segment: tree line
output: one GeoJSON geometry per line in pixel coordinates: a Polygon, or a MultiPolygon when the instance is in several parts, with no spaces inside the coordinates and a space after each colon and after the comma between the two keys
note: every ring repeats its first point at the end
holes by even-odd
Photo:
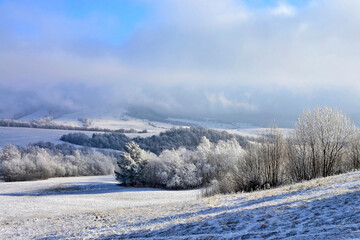
{"type": "Polygon", "coordinates": [[[41,143],[32,144],[25,147],[20,147],[9,145],[2,149],[0,147],[0,177],[5,181],[23,181],[45,179],[52,177],[84,176],[99,175],[105,175],[112,174],[115,169],[115,164],[117,156],[114,153],[110,154],[103,153],[89,149],[78,149],[68,144],[62,144],[56,145],[49,143],[39,142],[41,143]]]}
{"type": "Polygon", "coordinates": [[[262,134],[254,141],[250,141],[242,147],[236,139],[224,140],[214,143],[203,137],[200,143],[195,149],[191,150],[181,147],[177,149],[165,150],[158,155],[142,150],[136,142],[126,144],[125,152],[117,163],[119,168],[116,172],[117,179],[123,184],[129,186],[147,186],[174,189],[186,189],[207,186],[211,186],[206,194],[240,192],[275,187],[285,184],[343,173],[360,168],[360,132],[349,119],[340,111],[326,107],[319,107],[311,111],[304,111],[296,123],[293,133],[286,137],[274,126],[270,127],[268,131],[262,134]]]}
{"type": "Polygon", "coordinates": [[[0,119],[0,126],[3,127],[14,127],[31,128],[50,129],[65,130],[82,131],[105,132],[131,133],[147,133],[146,129],[140,131],[133,129],[126,129],[120,128],[122,129],[113,130],[105,128],[91,127],[89,121],[91,120],[87,119],[79,118],[78,120],[84,125],[82,126],[72,126],[59,124],[52,121],[52,118],[47,117],[36,120],[26,121],[21,121],[10,119],[0,119]]]}
{"type": "MultiPolygon", "coordinates": [[[[83,143],[94,142],[98,148],[99,143],[118,144],[123,152],[101,152],[85,148],[77,148],[68,144],[55,144],[42,142],[24,147],[17,147],[9,145],[0,150],[0,175],[6,181],[14,181],[43,179],[51,177],[89,175],[101,175],[115,173],[116,177],[120,183],[126,186],[145,186],[169,189],[188,189],[202,187],[208,187],[204,194],[227,193],[265,189],[291,183],[318,178],[360,169],[360,132],[349,119],[340,111],[326,107],[319,107],[311,111],[304,111],[298,120],[292,133],[285,137],[275,126],[271,126],[266,132],[259,135],[256,139],[246,140],[242,137],[200,127],[172,129],[159,135],[144,139],[135,137],[134,142],[121,133],[95,134],[79,141],[83,143]]],[[[81,134],[74,137],[79,140],[81,134]]]]}
{"type": "Polygon", "coordinates": [[[110,133],[100,134],[94,133],[90,138],[88,135],[81,133],[72,133],[64,135],[60,138],[63,141],[75,144],[89,147],[114,149],[124,151],[125,144],[132,141],[139,145],[141,149],[160,155],[162,151],[183,147],[189,150],[194,150],[200,144],[202,137],[205,137],[215,144],[221,140],[228,140],[235,138],[241,146],[246,146],[246,139],[241,136],[222,131],[215,130],[202,127],[193,126],[188,128],[174,128],[153,136],[144,138],[140,137],[130,138],[123,134],[115,133],[110,133]]]}

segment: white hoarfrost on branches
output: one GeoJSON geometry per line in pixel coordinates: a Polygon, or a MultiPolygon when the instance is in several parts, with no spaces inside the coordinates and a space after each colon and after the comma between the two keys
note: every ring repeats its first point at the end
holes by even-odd
{"type": "MultiPolygon", "coordinates": [[[[224,141],[217,137],[212,136],[213,132],[198,128],[194,129],[195,135],[190,131],[178,130],[174,129],[161,137],[163,143],[172,142],[170,145],[157,146],[162,152],[154,154],[141,149],[137,143],[127,142],[120,158],[115,155],[106,155],[98,152],[66,147],[61,145],[57,147],[44,143],[23,148],[9,146],[0,151],[0,173],[5,181],[12,181],[42,179],[57,176],[99,175],[114,172],[117,157],[117,167],[115,174],[118,181],[124,186],[143,186],[173,189],[187,189],[203,187],[207,187],[205,195],[217,193],[228,193],[270,188],[289,183],[337,174],[360,168],[360,134],[351,121],[338,110],[325,107],[319,107],[312,111],[304,111],[297,121],[294,132],[285,138],[275,125],[270,126],[268,130],[245,144],[245,150],[241,146],[243,139],[235,138],[224,141]],[[201,133],[214,139],[213,143],[204,135],[200,141],[201,133]],[[183,138],[187,139],[185,146],[181,144],[183,138]],[[167,148],[180,144],[179,148],[167,148]],[[176,145],[171,140],[176,140],[176,145]],[[196,139],[191,138],[196,135],[196,139]]],[[[155,140],[141,144],[153,144],[155,140]]]]}
{"type": "Polygon", "coordinates": [[[103,154],[95,151],[82,152],[78,149],[71,153],[66,153],[56,152],[49,149],[41,148],[37,146],[29,146],[25,148],[19,148],[12,145],[8,145],[0,152],[0,171],[2,178],[6,181],[22,181],[42,179],[46,179],[52,177],[83,176],[96,175],[106,175],[112,173],[114,170],[114,161],[112,157],[103,154]]]}
{"type": "Polygon", "coordinates": [[[352,169],[359,170],[360,168],[360,131],[357,129],[355,133],[351,142],[351,144],[349,154],[350,166],[348,166],[352,169]]]}
{"type": "Polygon", "coordinates": [[[164,150],[159,156],[153,155],[148,153],[148,164],[146,167],[146,174],[145,178],[148,185],[156,187],[163,187],[173,189],[187,189],[209,185],[214,180],[218,180],[223,179],[236,163],[243,160],[244,151],[236,140],[220,141],[216,144],[211,143],[206,137],[203,137],[201,142],[195,151],[186,150],[185,148],[180,148],[176,150],[164,150]]]}
{"type": "Polygon", "coordinates": [[[327,107],[318,107],[312,112],[308,110],[304,111],[297,121],[291,141],[289,152],[289,157],[291,170],[294,180],[310,179],[318,177],[324,177],[335,174],[339,172],[343,172],[347,164],[342,162],[346,154],[348,148],[353,140],[356,129],[351,121],[341,111],[327,107]]]}

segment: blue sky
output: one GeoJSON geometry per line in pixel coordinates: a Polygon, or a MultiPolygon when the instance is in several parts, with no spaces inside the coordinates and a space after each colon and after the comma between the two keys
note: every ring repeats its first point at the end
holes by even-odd
{"type": "Polygon", "coordinates": [[[262,0],[163,0],[110,0],[106,1],[84,0],[50,1],[0,0],[0,112],[21,111],[27,108],[59,108],[74,111],[84,108],[144,107],[172,117],[207,117],[241,121],[260,120],[268,123],[272,120],[289,123],[304,109],[323,104],[340,108],[360,120],[360,82],[357,77],[360,73],[360,69],[357,65],[360,60],[360,34],[359,1],[345,0],[268,1],[262,0]]]}
{"type": "MultiPolygon", "coordinates": [[[[5,23],[5,27],[10,28],[18,36],[32,39],[39,35],[45,29],[42,29],[42,22],[32,22],[22,16],[26,10],[29,15],[34,14],[33,18],[37,18],[36,13],[43,13],[66,18],[73,21],[77,21],[92,18],[96,20],[94,25],[88,28],[103,29],[100,31],[88,31],[84,37],[93,40],[97,40],[104,41],[110,44],[118,45],[127,40],[131,34],[139,25],[144,24],[152,18],[154,13],[154,1],[128,0],[108,0],[104,1],[88,0],[57,0],[51,1],[41,0],[37,1],[19,0],[14,1],[6,0],[1,0],[0,4],[8,17],[4,17],[0,20],[5,23]]],[[[306,6],[308,0],[277,1],[273,0],[248,0],[244,1],[236,1],[239,3],[244,3],[248,8],[261,9],[275,6],[280,3],[285,3],[290,5],[299,7],[306,6]]],[[[72,34],[76,34],[76,28],[72,34]]]]}
{"type": "MultiPolygon", "coordinates": [[[[22,37],[27,37],[32,38],[37,36],[44,31],[43,24],[46,20],[46,16],[50,15],[65,18],[69,21],[79,21],[92,18],[95,24],[92,26],[88,26],[88,28],[102,29],[101,31],[87,31],[85,38],[102,40],[114,44],[118,44],[126,40],[131,32],[135,29],[137,25],[145,21],[149,10],[145,4],[141,4],[136,1],[123,0],[121,1],[114,0],[100,1],[94,1],[80,0],[76,1],[66,0],[62,1],[58,0],[50,1],[28,1],[24,0],[14,1],[1,0],[0,3],[0,8],[3,12],[2,22],[5,23],[5,27],[9,28],[16,34],[22,37]],[[27,21],[29,16],[35,19],[42,16],[40,15],[44,15],[42,21],[27,21]]],[[[71,34],[76,35],[76,31],[82,32],[84,29],[75,29],[71,34]]]]}

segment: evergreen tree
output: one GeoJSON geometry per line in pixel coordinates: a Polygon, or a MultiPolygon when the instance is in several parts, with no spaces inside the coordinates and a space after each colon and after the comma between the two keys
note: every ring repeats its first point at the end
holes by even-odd
{"type": "Polygon", "coordinates": [[[143,185],[144,181],[144,171],[147,161],[143,159],[142,155],[142,151],[139,146],[139,145],[133,142],[128,142],[124,148],[125,152],[121,156],[117,163],[120,170],[119,172],[115,171],[116,178],[122,185],[126,186],[130,186],[143,185]]]}

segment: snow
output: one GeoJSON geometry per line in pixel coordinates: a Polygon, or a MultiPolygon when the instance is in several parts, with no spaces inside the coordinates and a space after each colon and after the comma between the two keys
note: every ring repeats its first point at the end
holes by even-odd
{"type": "Polygon", "coordinates": [[[145,129],[149,132],[154,134],[158,134],[163,131],[169,129],[175,125],[164,123],[158,122],[154,122],[143,119],[139,119],[130,117],[124,114],[124,112],[119,113],[107,112],[102,113],[80,112],[69,114],[64,115],[59,118],[55,119],[54,122],[59,124],[75,126],[82,126],[82,124],[76,119],[81,118],[90,118],[92,123],[91,127],[103,128],[112,130],[125,129],[134,129],[140,131],[145,129]]]}
{"type": "Polygon", "coordinates": [[[35,111],[25,115],[17,119],[17,120],[22,121],[30,121],[34,119],[39,119],[45,117],[49,115],[48,111],[42,110],[38,110],[40,111],[35,111]]]}
{"type": "MultiPolygon", "coordinates": [[[[6,127],[0,127],[0,147],[4,147],[7,144],[11,144],[21,146],[25,146],[31,143],[35,143],[41,141],[47,142],[51,142],[56,144],[61,143],[65,143],[60,140],[61,136],[76,131],[65,130],[46,129],[30,128],[6,127]]],[[[82,132],[90,136],[93,132],[84,131],[82,132]]]]}
{"type": "MultiPolygon", "coordinates": [[[[68,113],[60,113],[57,116],[44,109],[39,109],[39,110],[27,113],[25,112],[16,120],[25,121],[30,121],[36,119],[40,119],[49,116],[56,116],[52,121],[57,124],[68,126],[77,127],[81,127],[82,123],[77,120],[80,118],[87,118],[91,119],[92,123],[91,127],[103,128],[113,130],[122,129],[133,129],[141,131],[145,129],[153,135],[164,131],[173,127],[173,124],[158,122],[149,121],[144,119],[139,119],[127,116],[125,109],[95,111],[92,109],[85,110],[68,113]]],[[[0,112],[0,118],[7,118],[11,119],[15,116],[14,111],[6,111],[0,112]]]]}
{"type": "Polygon", "coordinates": [[[127,238],[179,239],[298,239],[351,239],[360,238],[360,171],[324,178],[268,190],[223,196],[219,195],[208,198],[198,198],[200,190],[182,191],[169,191],[146,188],[126,188],[118,186],[111,176],[60,178],[31,182],[0,183],[0,239],[16,238],[20,239],[39,238],[62,239],[67,238],[85,239],[94,238],[100,239],[127,238]]]}
{"type": "MultiPolygon", "coordinates": [[[[266,132],[269,128],[265,128],[261,127],[248,123],[239,122],[229,123],[225,123],[217,121],[207,120],[203,120],[203,121],[187,119],[177,118],[169,118],[166,120],[180,122],[185,124],[196,125],[223,131],[227,131],[228,133],[235,134],[245,137],[256,137],[260,134],[262,134],[266,132]]],[[[288,128],[279,128],[277,129],[281,132],[286,136],[288,136],[292,131],[292,129],[288,128]]]]}
{"type": "MultiPolygon", "coordinates": [[[[103,110],[103,112],[82,111],[64,114],[61,116],[53,120],[54,123],[67,126],[73,126],[81,127],[82,125],[78,120],[78,118],[90,118],[92,123],[91,127],[114,130],[121,129],[134,129],[138,131],[147,130],[147,133],[136,134],[125,134],[129,137],[138,137],[136,136],[147,137],[159,134],[174,127],[183,127],[179,125],[174,125],[169,123],[149,121],[149,120],[130,117],[126,115],[126,110],[121,109],[116,112],[103,110]]],[[[263,128],[247,123],[238,122],[232,123],[226,123],[210,120],[202,120],[204,121],[176,118],[168,118],[167,121],[172,121],[193,125],[197,125],[209,128],[226,131],[232,134],[237,134],[246,137],[255,137],[259,134],[265,132],[268,128],[263,128]]],[[[5,134],[5,138],[0,141],[0,147],[6,144],[7,139],[9,139],[9,143],[20,145],[26,145],[29,143],[40,141],[48,141],[56,143],[60,143],[59,139],[62,134],[57,134],[60,132],[49,130],[49,133],[44,133],[48,130],[33,132],[35,134],[27,134],[32,131],[27,129],[24,133],[25,136],[17,135],[21,132],[14,132],[14,136],[9,135],[9,130],[3,132],[3,128],[0,128],[0,136],[5,134]],[[15,140],[15,138],[21,140],[18,144],[15,140]],[[34,138],[34,142],[30,140],[34,138]],[[39,137],[44,135],[44,138],[39,137]]],[[[33,119],[39,119],[50,115],[46,110],[40,110],[27,114],[18,120],[29,121],[33,119]]],[[[290,134],[293,129],[286,128],[278,128],[285,136],[290,134]]],[[[64,134],[71,132],[79,132],[77,131],[64,131],[64,134]]]]}
{"type": "MultiPolygon", "coordinates": [[[[6,127],[0,127],[0,148],[5,146],[7,144],[11,144],[21,146],[25,146],[31,143],[35,143],[41,141],[47,142],[51,142],[56,144],[63,143],[60,139],[62,135],[71,133],[76,132],[81,132],[90,136],[94,133],[101,133],[101,132],[69,130],[46,129],[34,128],[6,127]]],[[[94,127],[105,128],[113,129],[114,130],[122,128],[128,129],[133,128],[139,130],[148,129],[148,133],[126,133],[126,135],[131,138],[139,136],[142,137],[147,137],[159,134],[159,133],[171,128],[171,126],[169,125],[158,123],[151,123],[140,120],[126,121],[98,120],[94,120],[94,127]]],[[[76,124],[69,122],[60,122],[66,125],[76,126],[76,124]]]]}
{"type": "Polygon", "coordinates": [[[179,122],[186,124],[195,125],[201,126],[214,129],[244,129],[253,128],[257,128],[259,127],[249,123],[239,122],[227,123],[219,121],[211,120],[195,120],[180,118],[167,118],[168,121],[172,121],[179,122]]]}
{"type": "Polygon", "coordinates": [[[171,128],[174,125],[164,123],[156,122],[151,122],[146,120],[136,119],[119,120],[103,119],[91,119],[92,123],[91,127],[95,127],[108,129],[113,130],[122,129],[134,129],[140,131],[145,129],[149,132],[155,134],[159,134],[159,133],[171,128]]]}
{"type": "MultiPolygon", "coordinates": [[[[69,130],[46,129],[30,128],[4,127],[0,127],[0,148],[5,146],[7,144],[11,144],[20,146],[24,146],[30,143],[35,143],[40,141],[56,143],[64,143],[59,139],[62,135],[74,132],[81,132],[90,136],[94,133],[100,133],[100,132],[69,130]]],[[[134,129],[138,131],[147,130],[147,133],[126,133],[126,135],[131,138],[140,136],[141,137],[147,137],[160,134],[160,133],[172,128],[175,125],[157,122],[152,122],[145,120],[133,118],[121,114],[119,115],[114,115],[110,118],[104,118],[108,115],[103,116],[103,118],[91,118],[92,122],[91,127],[114,130],[123,129],[134,129]]],[[[67,114],[57,119],[53,120],[54,123],[67,126],[76,126],[80,127],[83,125],[76,119],[79,117],[90,113],[83,113],[79,113],[67,114]]],[[[38,119],[47,115],[47,112],[41,111],[37,111],[28,115],[27,115],[19,120],[29,121],[33,119],[38,119]]]]}
{"type": "Polygon", "coordinates": [[[71,120],[76,120],[79,118],[103,119],[114,119],[112,120],[119,119],[125,119],[128,117],[125,115],[127,111],[125,109],[121,108],[111,108],[111,110],[107,109],[101,109],[87,108],[81,110],[63,114],[55,119],[60,120],[68,121],[71,120]]]}
{"type": "MultiPolygon", "coordinates": [[[[270,129],[268,128],[247,128],[243,129],[222,129],[232,134],[237,134],[246,137],[256,137],[259,135],[264,134],[270,129]]],[[[293,129],[287,128],[277,128],[277,130],[281,132],[284,136],[288,136],[292,133],[293,129]]]]}
{"type": "MultiPolygon", "coordinates": [[[[90,109],[88,110],[84,110],[72,113],[68,113],[54,119],[54,122],[60,124],[74,126],[83,126],[78,120],[80,118],[87,118],[91,119],[92,123],[91,127],[95,127],[108,129],[113,130],[122,129],[120,128],[129,129],[142,130],[147,129],[150,133],[156,134],[167,129],[169,129],[174,126],[171,124],[156,122],[151,122],[147,120],[134,118],[130,117],[126,115],[126,110],[122,109],[113,110],[94,111],[94,109],[90,109]]],[[[47,115],[40,111],[38,111],[30,116],[34,118],[38,119],[47,115]]]]}

